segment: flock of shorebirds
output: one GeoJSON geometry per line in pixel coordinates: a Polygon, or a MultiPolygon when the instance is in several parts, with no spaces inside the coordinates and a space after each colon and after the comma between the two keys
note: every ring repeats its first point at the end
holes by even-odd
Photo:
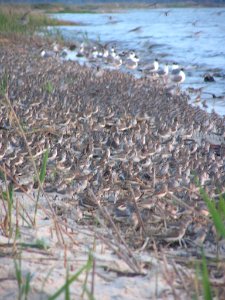
{"type": "Polygon", "coordinates": [[[99,43],[93,46],[86,44],[83,42],[78,46],[72,45],[68,48],[59,49],[61,48],[56,42],[52,44],[52,49],[48,50],[42,49],[40,53],[42,57],[47,57],[56,55],[65,59],[69,59],[71,52],[73,55],[73,59],[85,58],[89,62],[93,64],[99,64],[107,66],[111,68],[117,69],[124,68],[128,70],[137,70],[141,72],[146,76],[149,76],[157,78],[162,78],[164,83],[171,83],[180,84],[184,82],[186,76],[183,68],[180,67],[178,63],[174,62],[170,65],[167,62],[161,69],[159,66],[159,60],[156,58],[155,60],[144,65],[144,67],[139,68],[140,59],[137,55],[134,50],[128,51],[123,51],[119,53],[114,46],[108,47],[108,44],[104,45],[100,44],[99,43]]]}
{"type": "MultiPolygon", "coordinates": [[[[70,208],[79,207],[82,217],[100,205],[106,207],[114,220],[124,228],[133,228],[132,235],[141,227],[147,234],[154,235],[157,239],[169,242],[180,241],[187,232],[192,236],[192,241],[201,242],[207,238],[207,222],[203,217],[198,227],[190,227],[197,217],[207,214],[207,209],[195,183],[196,177],[212,199],[217,199],[221,193],[225,193],[225,156],[224,143],[225,131],[224,120],[215,114],[208,114],[197,107],[191,107],[187,102],[187,95],[183,94],[172,95],[167,93],[164,84],[152,84],[151,78],[135,79],[131,74],[123,74],[117,70],[96,72],[96,69],[81,66],[76,62],[64,61],[43,55],[38,55],[39,50],[31,46],[21,50],[18,57],[18,49],[0,50],[1,77],[4,70],[10,75],[8,85],[9,98],[25,132],[26,138],[36,164],[40,169],[43,155],[48,148],[49,154],[44,189],[46,193],[70,208]],[[213,136],[217,138],[215,144],[209,139],[213,136]],[[98,202],[93,200],[93,193],[98,202]]],[[[9,181],[15,180],[20,186],[14,185],[17,192],[26,191],[31,194],[37,186],[32,164],[23,138],[18,132],[18,127],[7,105],[1,100],[0,109],[0,165],[6,172],[9,181]]],[[[4,189],[4,179],[0,179],[0,189],[4,189]]]]}

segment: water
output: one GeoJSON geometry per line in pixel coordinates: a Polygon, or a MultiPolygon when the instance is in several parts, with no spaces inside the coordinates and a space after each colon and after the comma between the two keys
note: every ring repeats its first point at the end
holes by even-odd
{"type": "Polygon", "coordinates": [[[165,15],[166,9],[127,10],[111,14],[107,13],[97,14],[55,14],[53,17],[61,19],[79,22],[84,25],[78,26],[64,26],[60,27],[63,35],[72,40],[83,39],[86,35],[90,39],[97,40],[103,43],[110,42],[114,42],[120,50],[124,50],[135,49],[140,59],[140,66],[157,57],[162,64],[167,63],[177,62],[184,67],[187,77],[186,81],[182,85],[184,89],[204,87],[203,92],[201,96],[207,107],[208,111],[214,110],[221,115],[225,115],[225,12],[223,8],[175,8],[170,10],[167,16],[165,15]],[[216,82],[210,83],[204,83],[204,74],[209,73],[214,76],[216,82]],[[212,93],[216,96],[212,98],[212,93]],[[138,30],[131,31],[136,28],[138,30]]]}

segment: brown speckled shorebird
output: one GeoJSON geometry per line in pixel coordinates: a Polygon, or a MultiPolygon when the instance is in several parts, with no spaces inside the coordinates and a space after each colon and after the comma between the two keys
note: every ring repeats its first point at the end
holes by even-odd
{"type": "MultiPolygon", "coordinates": [[[[219,194],[216,187],[224,191],[224,158],[223,154],[224,136],[224,120],[215,114],[208,114],[199,108],[188,105],[188,95],[180,93],[176,95],[168,94],[163,83],[155,84],[151,78],[136,79],[131,75],[114,70],[105,70],[96,76],[96,69],[80,66],[77,62],[61,61],[57,56],[40,58],[39,50],[26,48],[19,58],[13,48],[9,51],[0,47],[0,65],[6,65],[9,76],[9,97],[26,134],[28,144],[37,165],[40,170],[44,153],[49,148],[49,154],[44,189],[49,194],[56,194],[63,199],[67,198],[86,209],[97,209],[97,205],[86,191],[91,188],[101,204],[106,206],[111,216],[120,218],[121,225],[127,217],[126,226],[133,220],[135,213],[130,191],[134,190],[134,200],[140,210],[140,215],[147,216],[152,215],[152,219],[162,225],[165,220],[174,218],[174,211],[169,213],[163,205],[175,197],[189,205],[195,207],[194,203],[202,201],[199,191],[193,188],[196,175],[203,186],[210,191],[212,197],[217,199],[219,194]],[[123,200],[125,208],[118,204],[123,200]]],[[[18,133],[16,125],[6,105],[1,100],[0,105],[0,166],[7,169],[8,173],[16,177],[28,175],[27,183],[32,182],[35,174],[23,139],[18,133]]],[[[179,241],[185,236],[189,219],[181,231],[176,230],[176,236],[160,233],[158,237],[168,242],[179,241]]],[[[0,190],[4,189],[5,183],[1,179],[0,190]]],[[[2,79],[2,71],[0,67],[0,76],[2,79]]],[[[170,226],[168,221],[168,231],[170,226]]]]}

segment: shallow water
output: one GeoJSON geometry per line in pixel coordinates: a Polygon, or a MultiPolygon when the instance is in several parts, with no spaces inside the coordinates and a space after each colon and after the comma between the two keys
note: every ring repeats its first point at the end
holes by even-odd
{"type": "Polygon", "coordinates": [[[204,87],[201,97],[202,101],[206,100],[207,109],[209,112],[213,109],[221,115],[225,115],[225,12],[224,8],[175,8],[170,10],[167,16],[165,14],[166,10],[162,9],[128,10],[117,13],[109,14],[55,14],[54,17],[66,20],[80,22],[85,25],[79,26],[64,26],[60,27],[63,35],[67,38],[74,40],[88,38],[100,41],[101,43],[110,42],[115,42],[120,51],[124,50],[135,49],[140,59],[140,66],[157,57],[163,65],[166,62],[171,63],[175,61],[185,68],[187,78],[185,82],[182,86],[185,90],[189,87],[199,88],[204,87]],[[205,83],[203,78],[205,73],[209,73],[214,76],[216,82],[210,83],[205,83]],[[213,98],[212,94],[221,98],[213,98]]]}

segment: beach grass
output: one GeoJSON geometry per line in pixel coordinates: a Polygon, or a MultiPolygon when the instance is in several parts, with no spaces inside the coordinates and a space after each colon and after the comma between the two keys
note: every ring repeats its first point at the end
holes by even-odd
{"type": "Polygon", "coordinates": [[[22,266],[22,261],[21,254],[18,259],[14,259],[15,270],[17,283],[18,285],[18,300],[27,300],[29,299],[28,296],[30,289],[30,285],[32,277],[30,272],[29,272],[24,276],[23,277],[22,266]]]}
{"type": "Polygon", "coordinates": [[[203,290],[204,300],[211,300],[213,298],[212,295],[212,290],[210,282],[208,270],[206,257],[205,256],[204,251],[202,251],[202,265],[201,272],[202,282],[203,290]]]}
{"type": "MultiPolygon", "coordinates": [[[[68,270],[67,271],[66,276],[66,280],[65,284],[56,291],[53,295],[48,298],[48,300],[53,300],[57,299],[60,295],[64,293],[65,295],[65,299],[69,300],[70,299],[69,286],[74,282],[78,280],[82,273],[86,272],[87,275],[88,273],[92,269],[93,261],[93,257],[90,253],[87,260],[87,261],[84,266],[81,267],[76,273],[69,277],[68,270]]],[[[87,283],[88,282],[84,281],[84,289],[88,295],[88,299],[92,299],[93,300],[92,295],[91,295],[87,292],[88,290],[86,285],[87,283]]]]}
{"type": "MultiPolygon", "coordinates": [[[[42,163],[40,172],[39,177],[39,179],[42,185],[44,184],[46,173],[48,157],[49,153],[49,149],[46,149],[45,154],[44,152],[42,163]]],[[[34,218],[34,224],[36,224],[36,219],[38,207],[39,200],[40,196],[41,188],[39,185],[37,197],[35,205],[34,218]]]]}
{"type": "Polygon", "coordinates": [[[225,195],[223,194],[219,194],[219,200],[217,206],[215,200],[211,199],[210,198],[205,191],[204,188],[201,187],[197,178],[195,178],[195,181],[197,185],[199,188],[199,192],[202,198],[205,202],[209,211],[210,216],[212,220],[218,236],[218,238],[223,237],[221,238],[225,238],[225,222],[224,224],[225,216],[225,195]]]}
{"type": "Polygon", "coordinates": [[[74,22],[61,21],[51,18],[44,13],[39,11],[33,11],[29,6],[21,7],[17,8],[16,6],[6,6],[0,5],[0,34],[8,36],[10,34],[31,35],[38,32],[47,32],[47,27],[49,26],[72,25],[76,25],[76,23],[74,22]]]}

